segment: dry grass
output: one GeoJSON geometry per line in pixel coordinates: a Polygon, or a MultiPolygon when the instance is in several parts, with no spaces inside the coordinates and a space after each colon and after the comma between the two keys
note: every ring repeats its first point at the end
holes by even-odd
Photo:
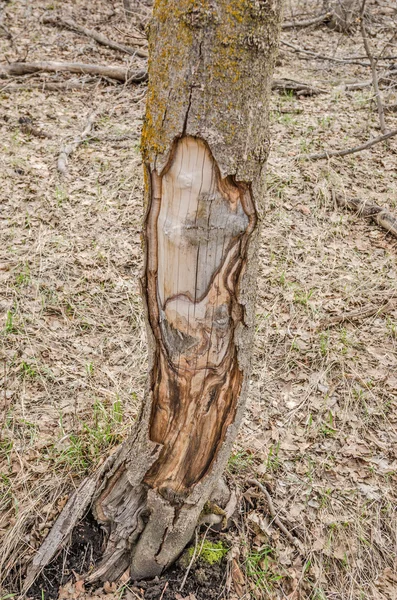
{"type": "MultiPolygon", "coordinates": [[[[396,242],[383,231],[334,205],[331,191],[369,199],[397,211],[397,140],[340,160],[309,162],[300,156],[327,147],[351,146],[378,134],[377,114],[369,90],[346,93],[340,83],[369,78],[366,69],[314,60],[300,60],[283,47],[277,76],[307,80],[328,91],[314,99],[274,95],[271,112],[273,145],[268,172],[268,204],[262,238],[256,339],[249,409],[229,468],[241,485],[247,473],[267,481],[279,516],[304,544],[299,554],[270,523],[258,530],[257,517],[266,517],[266,506],[252,489],[247,496],[241,562],[248,574],[251,596],[258,597],[328,599],[395,599],[397,586],[397,518],[396,514],[397,432],[397,310],[353,324],[345,323],[327,330],[317,327],[325,317],[371,303],[378,306],[397,295],[396,242]]],[[[58,177],[55,159],[64,140],[82,130],[87,117],[97,109],[96,132],[110,135],[135,134],[138,141],[144,105],[143,89],[99,83],[92,89],[61,93],[35,90],[0,94],[1,227],[0,274],[1,383],[3,387],[0,456],[0,567],[2,580],[18,563],[23,565],[42,540],[64,502],[64,495],[125,436],[142,398],[146,371],[145,335],[138,281],[142,257],[139,233],[142,213],[142,178],[138,143],[95,141],[82,145],[70,160],[68,179],[58,177]],[[26,117],[53,137],[41,139],[22,132],[18,119],[26,117]]],[[[14,47],[3,37],[0,46],[12,60],[29,48],[29,59],[88,60],[111,64],[130,60],[69,31],[60,31],[40,24],[39,16],[49,5],[38,0],[32,5],[8,4],[4,22],[14,35],[14,47]]],[[[322,27],[282,34],[288,40],[326,54],[362,54],[359,32],[346,37],[322,27]]],[[[128,43],[118,30],[128,30],[121,5],[97,1],[95,10],[78,1],[61,9],[90,26],[96,24],[104,34],[128,43]]],[[[393,16],[386,1],[374,10],[372,44],[380,49],[390,33],[393,16]]],[[[389,128],[397,127],[397,115],[386,115],[389,128]]],[[[392,104],[396,91],[387,90],[387,101],[392,104]]]]}

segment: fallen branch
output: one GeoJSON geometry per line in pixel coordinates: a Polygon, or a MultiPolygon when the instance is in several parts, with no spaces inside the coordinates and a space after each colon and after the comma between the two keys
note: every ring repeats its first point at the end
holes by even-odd
{"type": "Polygon", "coordinates": [[[126,83],[137,83],[146,80],[147,76],[147,72],[143,70],[133,73],[128,68],[116,66],[108,66],[84,63],[58,62],[43,61],[43,62],[28,63],[18,62],[0,65],[0,76],[19,76],[39,72],[68,72],[82,74],[94,75],[112,79],[126,83]]]}
{"type": "Polygon", "coordinates": [[[310,84],[289,79],[279,79],[272,81],[272,89],[287,92],[292,92],[298,95],[304,96],[308,96],[317,95],[322,93],[326,93],[326,90],[319,88],[314,87],[310,84]]]}
{"type": "Polygon", "coordinates": [[[311,19],[300,21],[290,21],[282,23],[282,29],[303,28],[322,23],[326,21],[331,17],[331,13],[327,12],[317,16],[317,17],[311,19]]]}
{"type": "Polygon", "coordinates": [[[300,550],[301,550],[300,544],[298,540],[292,535],[281,521],[277,515],[270,495],[265,486],[261,484],[258,480],[254,479],[248,479],[247,483],[254,485],[260,489],[264,495],[268,504],[269,512],[274,522],[280,530],[287,538],[288,540],[300,550]]]}
{"type": "Polygon", "coordinates": [[[379,88],[378,76],[376,68],[376,63],[374,59],[369,45],[367,32],[365,26],[364,17],[365,19],[365,12],[366,0],[363,0],[361,9],[360,14],[360,28],[363,40],[364,47],[371,66],[372,80],[378,112],[380,126],[382,134],[386,134],[386,126],[384,116],[384,110],[379,88]]]}
{"type": "Polygon", "coordinates": [[[352,148],[334,151],[330,150],[320,153],[310,154],[306,156],[301,156],[300,159],[308,159],[315,160],[328,158],[333,157],[339,157],[344,156],[365,150],[370,148],[374,145],[390,138],[397,135],[397,129],[394,129],[385,134],[372,139],[363,144],[352,148]]]}
{"type": "Polygon", "coordinates": [[[47,16],[43,16],[43,23],[46,24],[58,27],[64,27],[70,30],[78,32],[88,37],[93,39],[98,43],[102,45],[128,54],[145,58],[149,57],[146,49],[139,48],[135,48],[110,40],[100,33],[94,30],[88,29],[76,23],[72,20],[59,17],[47,16]]]}
{"type": "MultiPolygon", "coordinates": [[[[344,84],[344,89],[348,91],[360,90],[370,86],[373,84],[373,78],[360,82],[349,84],[344,84]]],[[[378,77],[378,83],[387,83],[393,81],[392,77],[397,75],[397,69],[393,69],[389,71],[378,77]]]]}
{"type": "Polygon", "coordinates": [[[358,215],[371,219],[389,233],[395,237],[397,237],[397,218],[387,210],[377,205],[368,203],[357,199],[348,199],[340,196],[336,198],[338,205],[344,208],[356,211],[358,215]]]}
{"type": "Polygon", "coordinates": [[[322,60],[326,60],[338,63],[347,64],[356,64],[365,67],[369,67],[370,63],[361,61],[356,59],[343,59],[317,53],[313,51],[302,48],[284,40],[281,40],[281,44],[282,44],[290,48],[296,52],[308,55],[308,56],[322,60]]]}
{"type": "Polygon", "coordinates": [[[90,79],[78,80],[70,80],[63,82],[52,82],[30,83],[14,84],[8,83],[3,86],[0,86],[0,92],[29,91],[35,89],[46,91],[60,91],[65,90],[80,89],[82,90],[88,86],[91,87],[93,83],[97,83],[97,78],[88,78],[90,79]]]}
{"type": "Polygon", "coordinates": [[[380,307],[378,307],[371,305],[365,306],[361,308],[354,311],[343,313],[322,321],[320,327],[321,328],[325,328],[339,324],[348,321],[355,321],[367,318],[375,315],[379,315],[383,313],[387,312],[393,309],[396,305],[395,300],[389,300],[387,303],[380,307]]]}
{"type": "Polygon", "coordinates": [[[71,143],[67,144],[62,147],[58,158],[57,165],[58,170],[64,177],[67,173],[68,160],[71,153],[76,150],[79,145],[86,139],[91,131],[94,122],[96,117],[96,113],[92,113],[89,118],[86,124],[82,133],[76,136],[71,143]]]}

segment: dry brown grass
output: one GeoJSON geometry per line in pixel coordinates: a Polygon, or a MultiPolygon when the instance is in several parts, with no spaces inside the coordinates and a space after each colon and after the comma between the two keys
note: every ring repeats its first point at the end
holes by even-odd
{"type": "MultiPolygon", "coordinates": [[[[327,90],[327,94],[305,99],[274,95],[271,108],[273,147],[268,169],[269,195],[262,238],[256,340],[249,408],[230,467],[241,485],[247,473],[267,480],[279,516],[304,544],[300,554],[270,524],[263,533],[253,526],[258,514],[266,516],[265,502],[246,509],[240,559],[250,573],[260,548],[269,548],[269,563],[261,562],[262,580],[250,574],[251,596],[283,598],[295,588],[299,592],[290,598],[331,599],[395,599],[397,586],[397,519],[396,515],[397,431],[397,310],[353,324],[345,323],[327,330],[316,329],[323,318],[370,303],[380,305],[397,295],[396,242],[383,231],[334,205],[331,191],[370,199],[397,211],[397,140],[345,158],[314,162],[300,160],[299,156],[327,147],[351,146],[378,134],[377,114],[369,90],[345,93],[341,82],[369,78],[365,68],[301,59],[283,48],[277,76],[307,80],[327,90]]],[[[0,159],[1,197],[0,294],[3,423],[0,446],[0,568],[2,580],[37,549],[64,502],[64,496],[126,433],[142,399],[146,370],[145,334],[138,281],[142,258],[139,234],[142,214],[142,178],[138,142],[92,142],[82,145],[71,158],[67,180],[56,173],[56,156],[64,139],[82,130],[88,115],[100,111],[94,129],[104,135],[136,134],[138,141],[144,105],[143,87],[127,88],[99,82],[93,89],[60,93],[35,90],[0,94],[0,159]],[[23,133],[17,121],[24,116],[53,137],[39,138],[23,133]]],[[[7,5],[5,23],[15,37],[13,48],[3,36],[0,46],[13,60],[29,46],[29,60],[50,58],[68,60],[83,59],[112,64],[130,60],[69,31],[61,31],[41,25],[39,18],[47,4],[38,0],[29,7],[23,3],[7,5]]],[[[282,34],[293,43],[342,56],[362,54],[359,32],[346,37],[322,27],[282,34]]],[[[94,8],[78,1],[61,9],[90,26],[96,23],[104,34],[128,43],[116,28],[127,30],[120,2],[110,18],[108,2],[97,0],[94,8]]],[[[391,7],[386,1],[374,10],[372,43],[379,48],[388,37],[393,16],[380,9],[391,7]]],[[[397,115],[386,115],[389,128],[397,127],[397,115]]],[[[395,101],[395,90],[386,91],[388,103],[395,101]]],[[[312,9],[309,2],[300,11],[312,9]]]]}

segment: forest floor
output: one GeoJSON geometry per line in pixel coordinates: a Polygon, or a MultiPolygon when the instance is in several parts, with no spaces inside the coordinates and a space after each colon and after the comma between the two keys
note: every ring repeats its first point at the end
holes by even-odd
{"type": "MultiPolygon", "coordinates": [[[[275,77],[309,82],[323,92],[312,97],[273,91],[271,110],[272,149],[268,167],[268,193],[260,253],[261,264],[252,380],[246,417],[228,468],[229,480],[239,493],[239,507],[229,530],[207,536],[218,548],[223,562],[205,566],[205,552],[190,573],[183,591],[178,590],[187,567],[152,584],[133,585],[128,581],[87,592],[79,584],[79,566],[74,565],[72,581],[62,587],[59,598],[155,599],[270,598],[326,600],[397,599],[397,240],[373,223],[336,205],[337,196],[367,200],[397,213],[397,137],[356,154],[325,160],[311,160],[307,155],[321,150],[353,147],[381,134],[372,86],[348,91],[346,84],[372,79],[368,66],[328,60],[297,52],[282,42],[275,77]],[[266,485],[278,517],[299,541],[295,546],[276,526],[263,493],[247,480],[254,478],[266,485]],[[330,319],[369,305],[376,310],[372,316],[332,323],[330,319]],[[390,300],[387,310],[377,313],[390,300]]],[[[138,279],[141,267],[142,173],[139,144],[145,101],[145,83],[125,85],[110,80],[66,74],[40,74],[0,80],[0,359],[0,411],[0,598],[11,598],[18,593],[18,579],[72,491],[129,432],[142,399],[147,367],[145,334],[138,279]],[[95,111],[92,135],[71,154],[66,177],[56,170],[61,146],[81,132],[95,111]],[[45,85],[71,79],[85,82],[79,89],[45,89],[45,85]]],[[[2,2],[1,62],[59,60],[146,68],[144,59],[113,51],[78,33],[43,23],[43,15],[62,15],[130,46],[136,33],[119,0],[72,1],[36,0],[2,2]]],[[[282,40],[326,57],[360,57],[367,63],[358,25],[347,35],[321,25],[282,31],[282,40]]],[[[367,25],[374,54],[395,52],[397,12],[393,2],[371,0],[367,25]]],[[[314,1],[287,3],[285,20],[319,14],[314,1]]],[[[385,104],[397,103],[397,76],[381,89],[385,104]]],[[[386,113],[387,128],[397,128],[397,112],[386,113]]],[[[393,62],[379,61],[377,71],[384,72],[393,62]]],[[[33,597],[43,600],[52,597],[43,589],[33,597]]],[[[209,560],[213,562],[217,547],[209,547],[209,560]]],[[[93,543],[85,549],[93,555],[93,543]]]]}

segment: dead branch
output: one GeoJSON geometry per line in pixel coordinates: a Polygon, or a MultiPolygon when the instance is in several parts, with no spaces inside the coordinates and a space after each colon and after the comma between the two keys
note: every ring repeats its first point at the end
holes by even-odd
{"type": "Polygon", "coordinates": [[[322,321],[319,328],[325,328],[339,324],[348,321],[355,321],[363,319],[368,318],[375,315],[379,315],[394,309],[396,305],[396,301],[392,299],[380,307],[378,307],[371,305],[365,306],[357,310],[344,313],[329,318],[322,321]]]}
{"type": "Polygon", "coordinates": [[[371,219],[380,226],[395,237],[397,237],[397,218],[387,210],[375,204],[370,204],[365,201],[357,199],[349,199],[342,197],[337,197],[336,199],[339,206],[356,211],[358,215],[371,219]]]}
{"type": "Polygon", "coordinates": [[[326,21],[331,17],[331,13],[327,12],[321,14],[314,18],[306,20],[300,21],[290,21],[282,23],[282,29],[303,28],[322,23],[326,21]]]}
{"type": "Polygon", "coordinates": [[[60,62],[54,62],[44,61],[42,62],[29,63],[19,62],[0,65],[0,77],[15,76],[19,76],[43,71],[48,72],[67,72],[100,76],[105,77],[126,83],[137,83],[146,80],[147,76],[147,72],[143,70],[132,73],[128,68],[116,66],[108,66],[84,63],[60,62]]]}
{"type": "Polygon", "coordinates": [[[280,530],[287,538],[288,540],[300,550],[300,545],[299,541],[292,535],[281,521],[277,515],[270,495],[265,486],[261,484],[258,480],[254,479],[248,479],[247,483],[254,485],[260,489],[264,495],[268,504],[269,512],[274,522],[280,530]]]}
{"type": "Polygon", "coordinates": [[[366,29],[364,20],[365,16],[365,12],[366,0],[363,0],[360,13],[360,28],[363,40],[364,47],[370,63],[372,76],[373,87],[374,89],[379,118],[380,126],[382,134],[386,134],[386,126],[384,116],[384,112],[383,105],[379,89],[378,78],[376,66],[376,63],[373,57],[368,40],[368,37],[366,29]]]}
{"type": "Polygon", "coordinates": [[[317,53],[313,51],[302,48],[284,40],[281,40],[280,43],[290,48],[296,52],[304,54],[309,56],[313,58],[317,58],[321,60],[326,60],[338,63],[345,64],[356,64],[365,67],[369,67],[371,63],[363,62],[360,60],[352,58],[350,59],[343,59],[317,53]]]}
{"type": "Polygon", "coordinates": [[[44,16],[42,23],[58,27],[64,27],[70,30],[79,32],[87,37],[94,39],[98,43],[102,45],[134,56],[138,56],[144,58],[148,58],[148,53],[146,49],[130,47],[111,40],[95,30],[88,29],[74,22],[73,20],[60,17],[44,16]]]}
{"type": "Polygon", "coordinates": [[[397,135],[397,129],[394,129],[385,134],[372,139],[363,144],[352,148],[334,151],[330,150],[320,153],[310,154],[306,156],[302,156],[299,158],[304,159],[316,160],[328,158],[333,157],[337,157],[344,156],[365,150],[370,148],[376,144],[386,140],[396,135],[397,135]]]}
{"type": "MultiPolygon", "coordinates": [[[[348,91],[360,90],[373,85],[373,78],[360,82],[349,84],[344,84],[344,89],[348,91]]],[[[392,69],[377,77],[378,84],[383,83],[388,83],[393,81],[393,76],[397,76],[397,69],[392,69]]]]}
{"type": "Polygon", "coordinates": [[[35,83],[33,82],[29,83],[13,84],[9,82],[2,86],[0,86],[0,92],[29,91],[33,89],[37,89],[43,91],[59,91],[77,89],[84,90],[88,85],[90,89],[93,83],[97,83],[99,81],[95,78],[89,78],[87,79],[72,79],[62,82],[45,82],[35,83]]]}
{"type": "Polygon", "coordinates": [[[397,103],[393,104],[387,105],[384,105],[384,108],[385,112],[397,112],[397,103]]]}
{"type": "Polygon", "coordinates": [[[317,88],[308,83],[300,82],[290,79],[278,79],[272,81],[272,89],[281,91],[286,92],[292,92],[297,95],[306,96],[319,95],[317,94],[326,93],[326,89],[317,88]]]}
{"type": "Polygon", "coordinates": [[[67,175],[67,170],[68,160],[71,153],[75,151],[80,144],[86,139],[91,131],[94,122],[96,117],[96,113],[94,112],[89,117],[82,133],[76,136],[71,143],[67,144],[62,147],[58,158],[57,165],[58,171],[63,175],[67,175]]]}

